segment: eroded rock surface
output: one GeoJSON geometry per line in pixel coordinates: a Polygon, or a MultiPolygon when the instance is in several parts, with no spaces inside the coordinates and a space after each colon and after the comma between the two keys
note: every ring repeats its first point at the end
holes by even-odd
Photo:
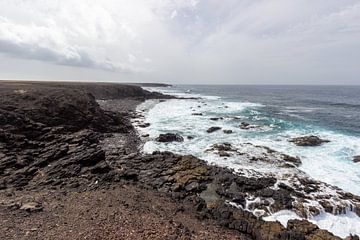
{"type": "Polygon", "coordinates": [[[298,146],[319,146],[323,144],[324,143],[330,142],[329,140],[325,140],[320,138],[317,136],[303,136],[305,137],[300,137],[294,138],[290,140],[288,140],[298,146]]]}
{"type": "Polygon", "coordinates": [[[168,133],[164,134],[160,134],[156,139],[156,141],[161,142],[183,142],[184,140],[184,138],[178,134],[171,133],[168,133]]]}

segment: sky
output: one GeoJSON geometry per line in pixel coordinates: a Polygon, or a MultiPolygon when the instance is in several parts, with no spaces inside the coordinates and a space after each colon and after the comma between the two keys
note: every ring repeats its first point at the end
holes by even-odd
{"type": "Polygon", "coordinates": [[[71,80],[133,82],[161,82],[175,84],[335,84],[360,85],[360,0],[108,0],[0,0],[0,79],[71,80]]]}

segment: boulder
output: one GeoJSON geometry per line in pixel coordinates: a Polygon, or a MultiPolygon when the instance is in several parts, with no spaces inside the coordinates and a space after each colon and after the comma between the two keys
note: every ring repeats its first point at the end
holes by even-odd
{"type": "Polygon", "coordinates": [[[207,133],[211,133],[216,131],[221,130],[221,127],[210,127],[207,131],[207,133]]]}
{"type": "Polygon", "coordinates": [[[330,142],[329,140],[325,140],[318,137],[318,136],[311,135],[309,136],[299,137],[289,140],[289,142],[291,142],[298,146],[319,146],[323,144],[324,143],[330,142]]]}
{"type": "Polygon", "coordinates": [[[178,134],[168,133],[164,134],[160,134],[159,137],[156,138],[156,141],[161,142],[182,142],[184,141],[183,137],[178,134]]]}
{"type": "Polygon", "coordinates": [[[360,155],[358,156],[354,156],[353,158],[353,162],[357,163],[360,162],[360,155]]]}

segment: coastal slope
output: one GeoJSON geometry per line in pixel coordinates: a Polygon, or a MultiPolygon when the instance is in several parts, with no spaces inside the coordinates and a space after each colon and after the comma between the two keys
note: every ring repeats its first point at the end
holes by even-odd
{"type": "MultiPolygon", "coordinates": [[[[138,86],[114,84],[90,83],[11,82],[1,82],[0,89],[0,212],[2,221],[0,234],[2,239],[112,239],[282,239],[341,239],[304,220],[291,220],[286,228],[278,222],[265,222],[248,211],[228,203],[228,199],[236,199],[240,206],[244,200],[244,193],[269,194],[269,186],[274,184],[275,179],[266,178],[256,179],[239,176],[229,169],[209,165],[205,162],[192,156],[182,156],[167,152],[157,152],[143,156],[139,150],[141,141],[130,120],[138,116],[134,109],[138,103],[147,99],[167,99],[172,97],[156,93],[149,92],[138,86]]],[[[284,188],[271,193],[280,209],[292,204],[291,195],[293,190],[284,188]]]]}

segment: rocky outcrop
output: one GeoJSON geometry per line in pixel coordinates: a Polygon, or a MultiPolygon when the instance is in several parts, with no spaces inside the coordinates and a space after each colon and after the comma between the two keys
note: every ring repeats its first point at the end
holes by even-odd
{"type": "Polygon", "coordinates": [[[216,131],[221,130],[221,127],[210,127],[207,131],[207,133],[212,133],[216,131]]]}
{"type": "Polygon", "coordinates": [[[183,142],[184,140],[184,138],[178,134],[168,133],[164,134],[160,134],[156,139],[156,141],[161,142],[183,142]]]}
{"type": "Polygon", "coordinates": [[[54,89],[50,88],[45,90],[41,89],[34,89],[23,92],[14,92],[1,96],[0,113],[0,188],[33,188],[45,185],[60,186],[71,186],[76,187],[82,184],[95,182],[101,179],[113,179],[114,173],[105,158],[105,153],[99,144],[105,133],[118,133],[127,134],[134,130],[127,116],[112,112],[105,111],[101,109],[91,94],[81,91],[69,89],[54,89]]]}
{"type": "Polygon", "coordinates": [[[325,140],[320,138],[317,136],[316,136],[310,135],[312,136],[307,136],[294,138],[288,141],[291,142],[298,146],[319,146],[323,144],[324,143],[330,142],[329,140],[325,140]]]}
{"type": "Polygon", "coordinates": [[[270,177],[262,177],[254,178],[241,176],[228,169],[214,166],[209,166],[203,161],[191,156],[182,156],[167,152],[154,152],[154,154],[136,157],[130,161],[122,161],[121,168],[125,171],[132,171],[136,176],[137,181],[148,184],[155,189],[169,194],[175,199],[182,201],[191,202],[195,204],[202,218],[215,218],[222,226],[239,231],[241,233],[248,234],[254,239],[336,239],[340,239],[326,231],[318,229],[316,226],[306,221],[292,221],[287,228],[276,222],[265,222],[253,214],[249,209],[262,209],[270,208],[274,210],[285,209],[292,209],[296,194],[293,189],[281,186],[277,189],[272,188],[278,180],[270,177]],[[255,201],[249,201],[250,196],[254,199],[260,199],[255,201]],[[265,200],[270,198],[274,200],[265,202],[265,200]]]}
{"type": "Polygon", "coordinates": [[[260,128],[260,126],[256,125],[252,125],[248,123],[244,122],[242,122],[239,126],[240,128],[244,130],[255,129],[260,128]]]}

